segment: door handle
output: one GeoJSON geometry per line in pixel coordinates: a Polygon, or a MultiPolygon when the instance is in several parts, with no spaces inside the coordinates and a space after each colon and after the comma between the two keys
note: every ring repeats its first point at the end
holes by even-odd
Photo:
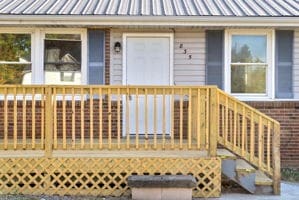
{"type": "Polygon", "coordinates": [[[132,95],[129,95],[129,101],[133,100],[132,99],[132,95]]]}

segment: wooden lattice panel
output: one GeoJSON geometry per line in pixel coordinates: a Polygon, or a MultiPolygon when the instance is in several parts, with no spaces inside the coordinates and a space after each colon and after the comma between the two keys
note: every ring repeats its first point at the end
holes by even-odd
{"type": "Polygon", "coordinates": [[[219,197],[221,190],[221,162],[219,158],[48,158],[2,158],[0,161],[2,165],[0,168],[0,191],[4,194],[10,194],[14,193],[23,194],[46,194],[50,195],[54,194],[63,195],[87,195],[114,196],[129,195],[130,191],[127,185],[127,177],[133,174],[138,175],[173,174],[191,174],[197,179],[197,186],[193,192],[193,197],[219,197]]]}

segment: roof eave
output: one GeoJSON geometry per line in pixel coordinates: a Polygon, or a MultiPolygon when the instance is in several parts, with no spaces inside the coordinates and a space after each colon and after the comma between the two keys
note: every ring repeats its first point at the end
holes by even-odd
{"type": "Polygon", "coordinates": [[[233,26],[248,27],[252,26],[259,27],[269,26],[278,27],[299,27],[299,17],[291,16],[292,17],[284,16],[279,16],[271,17],[267,16],[257,17],[248,17],[226,16],[125,16],[121,15],[115,16],[84,15],[86,16],[78,15],[0,15],[0,25],[70,25],[74,26],[78,25],[83,26],[183,26],[201,26],[208,27],[213,26],[222,27],[233,26]]]}

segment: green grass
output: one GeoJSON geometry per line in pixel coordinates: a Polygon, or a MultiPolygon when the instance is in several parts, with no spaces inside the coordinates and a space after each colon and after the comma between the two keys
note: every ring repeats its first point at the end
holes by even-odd
{"type": "Polygon", "coordinates": [[[287,168],[283,168],[281,171],[281,179],[286,181],[295,182],[299,182],[299,169],[287,168]]]}

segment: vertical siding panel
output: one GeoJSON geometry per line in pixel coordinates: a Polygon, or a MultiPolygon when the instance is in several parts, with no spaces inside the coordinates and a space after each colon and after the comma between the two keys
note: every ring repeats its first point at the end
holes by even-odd
{"type": "Polygon", "coordinates": [[[293,88],[294,98],[298,99],[299,97],[299,29],[296,29],[294,32],[294,37],[293,54],[293,88]]]}
{"type": "Polygon", "coordinates": [[[110,73],[110,84],[113,85],[122,85],[122,54],[123,48],[122,50],[121,52],[117,53],[114,50],[114,44],[115,42],[119,42],[122,44],[122,48],[123,47],[122,40],[122,33],[124,32],[120,31],[113,30],[111,31],[110,50],[111,54],[110,52],[111,59],[110,64],[111,68],[110,73]]]}

